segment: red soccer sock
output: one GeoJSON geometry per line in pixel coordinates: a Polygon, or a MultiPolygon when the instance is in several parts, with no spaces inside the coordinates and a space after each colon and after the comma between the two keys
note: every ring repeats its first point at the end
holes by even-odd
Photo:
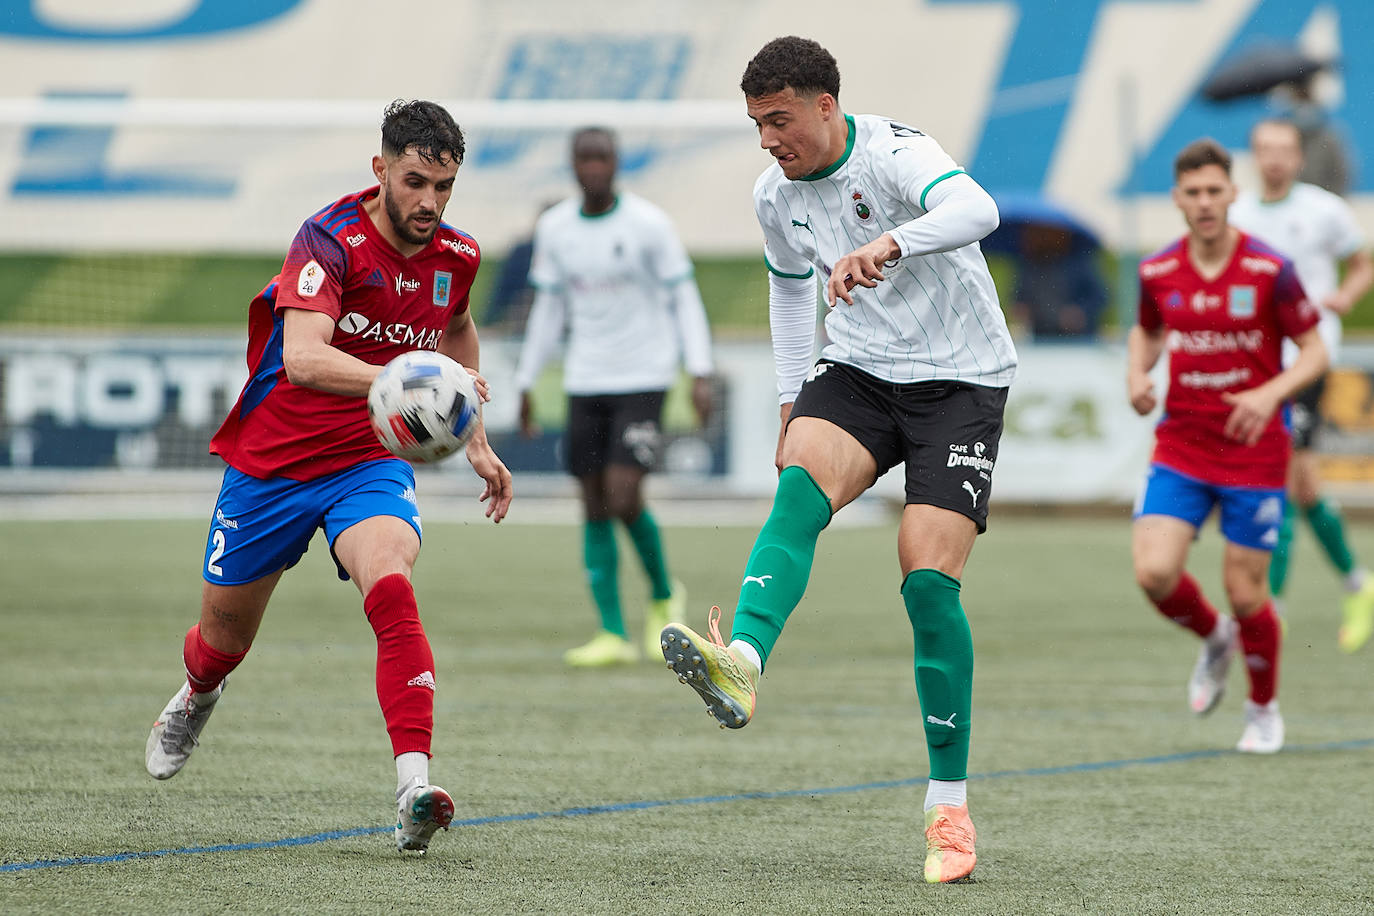
{"type": "Polygon", "coordinates": [[[1183,572],[1174,592],[1164,599],[1154,602],[1160,613],[1204,638],[1213,631],[1219,618],[1216,609],[1210,605],[1194,580],[1188,573],[1183,572]]]}
{"type": "Polygon", "coordinates": [[[199,624],[195,624],[186,634],[183,650],[183,659],[192,693],[208,693],[213,691],[223,680],[245,657],[248,650],[235,654],[222,652],[209,645],[201,636],[199,624]]]}
{"type": "Polygon", "coordinates": [[[376,690],[395,755],[410,752],[430,753],[435,683],[433,655],[418,614],[418,609],[411,582],[398,572],[380,579],[364,598],[364,607],[368,620],[377,636],[376,690]]]}
{"type": "Polygon", "coordinates": [[[1271,600],[1248,617],[1239,618],[1240,640],[1251,685],[1250,696],[1251,701],[1261,705],[1270,701],[1276,694],[1281,643],[1281,627],[1271,600]]]}

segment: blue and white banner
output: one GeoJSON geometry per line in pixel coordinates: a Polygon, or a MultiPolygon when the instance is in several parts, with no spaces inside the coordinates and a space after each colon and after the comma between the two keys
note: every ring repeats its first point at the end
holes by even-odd
{"type": "MultiPolygon", "coordinates": [[[[566,126],[494,117],[489,103],[555,103],[564,117],[602,119],[586,100],[707,103],[711,116],[702,121],[687,107],[622,130],[623,181],[671,212],[695,252],[751,252],[760,249],[749,189],[769,158],[759,148],[737,87],[745,63],[762,44],[783,31],[800,30],[821,40],[840,61],[846,110],[890,114],[931,133],[991,191],[1044,193],[1080,214],[1111,242],[1147,249],[1180,232],[1182,224],[1167,198],[1172,157],[1183,144],[1206,133],[1241,151],[1250,125],[1272,105],[1261,98],[1216,105],[1202,100],[1197,89],[1222,61],[1262,41],[1294,41],[1314,57],[1341,60],[1316,86],[1352,151],[1374,150],[1374,3],[1362,0],[915,0],[880,4],[845,29],[826,29],[836,9],[822,0],[700,0],[694,3],[404,0],[387,5],[388,29],[378,29],[375,4],[355,0],[8,0],[0,11],[0,248],[281,251],[305,216],[341,194],[368,184],[380,113],[391,98],[429,97],[448,103],[469,126],[471,147],[446,217],[497,253],[528,231],[543,203],[571,193],[566,126]],[[34,120],[32,107],[46,99],[131,106],[120,122],[34,120]]],[[[1355,202],[1366,226],[1374,223],[1374,167],[1357,169],[1355,202]]],[[[1251,179],[1242,156],[1237,177],[1251,179]]]]}

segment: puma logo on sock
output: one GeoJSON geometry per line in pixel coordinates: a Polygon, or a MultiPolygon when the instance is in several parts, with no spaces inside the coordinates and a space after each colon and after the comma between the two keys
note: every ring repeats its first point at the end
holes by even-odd
{"type": "Polygon", "coordinates": [[[766,588],[766,580],[773,578],[770,573],[762,576],[744,576],[743,585],[748,585],[751,581],[757,583],[762,588],[766,588]]]}
{"type": "Polygon", "coordinates": [[[932,715],[926,716],[926,721],[931,724],[944,725],[954,730],[955,726],[953,720],[957,716],[957,712],[954,712],[947,720],[938,718],[932,715]]]}

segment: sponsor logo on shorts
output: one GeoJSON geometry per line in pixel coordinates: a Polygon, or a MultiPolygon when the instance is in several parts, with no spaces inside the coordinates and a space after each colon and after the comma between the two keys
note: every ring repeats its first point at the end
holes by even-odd
{"type": "Polygon", "coordinates": [[[982,489],[975,489],[969,480],[965,480],[962,484],[963,488],[968,491],[972,498],[973,505],[976,507],[978,503],[979,496],[981,495],[982,489]]]}
{"type": "Polygon", "coordinates": [[[960,467],[970,467],[985,472],[990,472],[994,469],[995,461],[984,456],[987,448],[983,442],[979,441],[970,446],[962,444],[950,444],[947,467],[951,468],[960,467]]]}
{"type": "Polygon", "coordinates": [[[216,509],[216,518],[219,523],[227,528],[236,529],[239,527],[239,523],[235,520],[226,517],[221,509],[216,509]]]}
{"type": "Polygon", "coordinates": [[[401,496],[404,499],[413,504],[417,504],[417,497],[416,492],[413,487],[407,487],[402,491],[401,496]]]}
{"type": "Polygon", "coordinates": [[[1253,521],[1259,525],[1276,525],[1282,522],[1283,514],[1283,507],[1282,500],[1277,496],[1270,496],[1261,501],[1254,514],[1253,521]]]}

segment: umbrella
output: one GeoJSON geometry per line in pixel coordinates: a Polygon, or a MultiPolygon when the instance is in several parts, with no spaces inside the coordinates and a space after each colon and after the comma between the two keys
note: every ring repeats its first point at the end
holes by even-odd
{"type": "Polygon", "coordinates": [[[1071,247],[1074,252],[1092,252],[1101,247],[1100,238],[1092,228],[1068,211],[1041,195],[1022,192],[994,193],[1001,219],[998,229],[982,240],[980,246],[983,251],[1015,255],[1021,251],[1023,229],[1031,225],[1066,231],[1071,235],[1071,247]]]}
{"type": "Polygon", "coordinates": [[[1263,94],[1284,83],[1300,83],[1310,78],[1323,69],[1333,65],[1333,61],[1324,61],[1311,56],[1290,45],[1278,43],[1268,43],[1252,47],[1222,62],[1200,88],[1201,96],[1212,101],[1225,101],[1248,96],[1263,94]]]}

